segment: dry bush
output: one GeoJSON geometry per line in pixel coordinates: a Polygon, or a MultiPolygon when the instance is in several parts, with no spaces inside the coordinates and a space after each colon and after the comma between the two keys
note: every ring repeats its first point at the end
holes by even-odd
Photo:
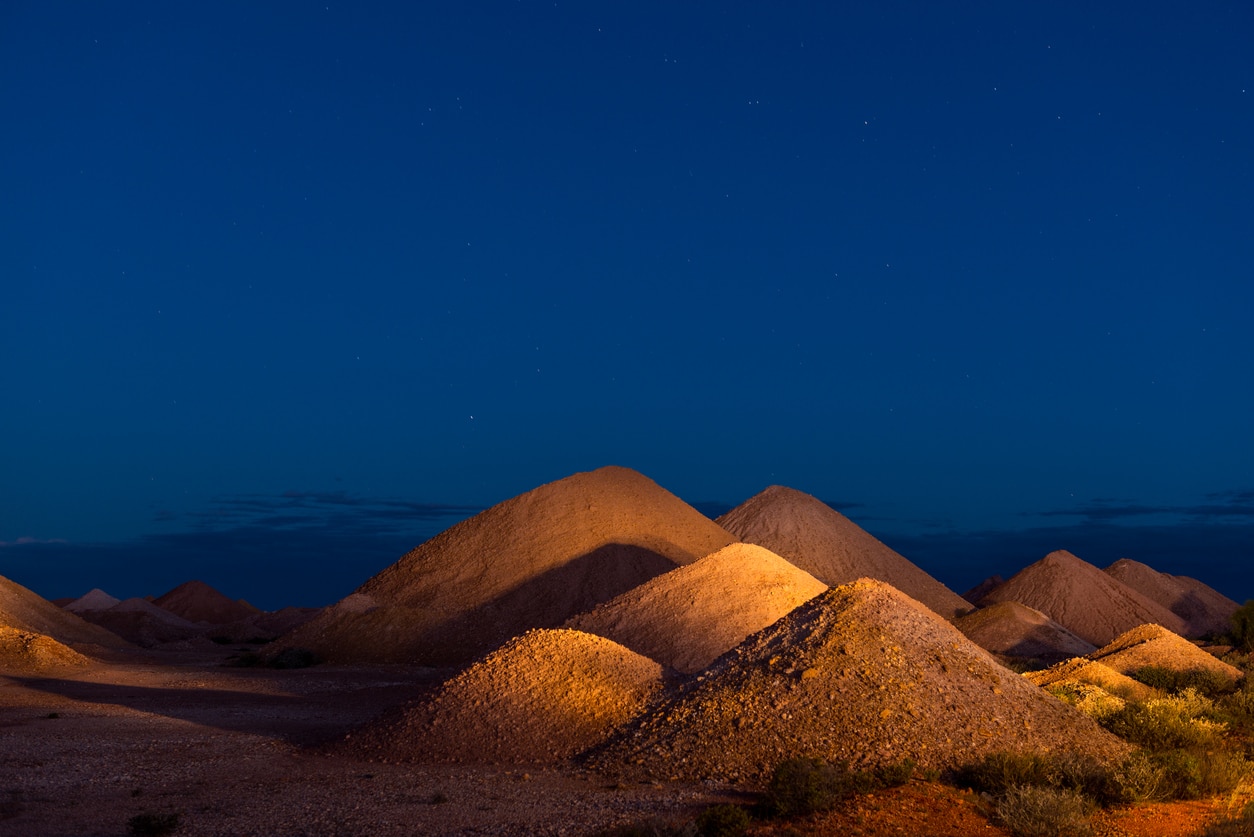
{"type": "Polygon", "coordinates": [[[1214,702],[1192,689],[1186,689],[1177,695],[1126,704],[1123,709],[1100,718],[1101,725],[1111,732],[1132,743],[1153,751],[1163,751],[1185,748],[1209,747],[1219,744],[1227,725],[1214,719],[1217,715],[1214,702]]]}
{"type": "Polygon", "coordinates": [[[1082,794],[1074,790],[1035,786],[1015,786],[1008,789],[997,802],[996,811],[998,819],[1017,837],[1084,837],[1092,833],[1089,817],[1089,803],[1082,794]]]}

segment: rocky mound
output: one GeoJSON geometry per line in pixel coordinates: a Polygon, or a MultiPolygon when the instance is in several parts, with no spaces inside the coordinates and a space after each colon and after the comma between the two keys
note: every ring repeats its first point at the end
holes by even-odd
{"type": "Polygon", "coordinates": [[[1122,674],[1133,674],[1142,668],[1153,667],[1164,668],[1176,671],[1205,670],[1219,675],[1234,683],[1243,676],[1241,670],[1218,659],[1182,637],[1156,624],[1146,624],[1128,631],[1089,656],[1122,674]]]}
{"type": "Polygon", "coordinates": [[[96,588],[64,605],[64,609],[76,613],[87,611],[105,610],[117,604],[121,601],[98,588],[96,588]]]}
{"type": "Polygon", "coordinates": [[[1183,622],[1168,610],[1092,565],[1065,551],[1054,551],[1022,570],[1007,581],[984,596],[982,602],[986,605],[1007,601],[1015,601],[1040,611],[1082,639],[1097,646],[1104,645],[1123,632],[1144,623],[1156,623],[1176,632],[1184,631],[1183,622]]]}
{"type": "Polygon", "coordinates": [[[205,628],[190,622],[157,606],[143,598],[129,598],[106,610],[84,611],[83,616],[91,622],[108,630],[131,643],[147,648],[166,643],[182,641],[203,635],[205,628]]]}
{"type": "Polygon", "coordinates": [[[1105,572],[1178,616],[1185,623],[1185,636],[1198,637],[1231,629],[1231,618],[1239,605],[1201,582],[1174,576],[1160,572],[1145,564],[1128,559],[1120,559],[1103,570],[1105,572]]]}
{"type": "Polygon", "coordinates": [[[1039,611],[1016,602],[1008,601],[994,604],[961,617],[955,621],[955,626],[969,639],[986,650],[1001,655],[1055,662],[1085,655],[1096,650],[1096,646],[1080,638],[1039,611]]]}
{"type": "Polygon", "coordinates": [[[89,658],[48,636],[0,625],[0,673],[13,673],[24,674],[85,665],[91,662],[89,658]]]}
{"type": "Polygon", "coordinates": [[[588,758],[597,769],[634,775],[737,782],[757,788],[778,762],[792,757],[816,757],[857,767],[891,764],[909,756],[925,768],[948,769],[997,750],[1062,751],[1113,757],[1126,752],[1126,745],[995,660],[938,615],[883,582],[865,579],[822,593],[722,657],[675,696],[657,704],[588,758]]]}
{"type": "Polygon", "coordinates": [[[605,638],[572,630],[536,629],[514,639],[444,684],[432,699],[352,735],[345,746],[363,756],[384,760],[482,763],[549,764],[561,761],[602,741],[614,729],[635,716],[661,684],[661,666],[605,638]]]}
{"type": "Polygon", "coordinates": [[[258,609],[244,602],[232,600],[209,585],[193,579],[182,584],[155,599],[153,604],[190,622],[221,625],[242,620],[260,613],[258,609]]]}
{"type": "Polygon", "coordinates": [[[828,587],[763,547],[737,542],[693,563],[663,574],[593,610],[569,620],[565,626],[611,639],[642,655],[683,673],[696,673],[755,632],[764,628],[828,587]]]}
{"type": "Polygon", "coordinates": [[[95,648],[120,649],[126,648],[127,644],[119,637],[104,629],[91,624],[44,599],[28,589],[0,575],[0,625],[31,633],[44,635],[64,644],[89,649],[95,648]]]}
{"type": "Polygon", "coordinates": [[[464,663],[533,627],[553,627],[669,570],[690,563],[733,542],[735,538],[692,507],[642,475],[625,468],[607,467],[547,484],[491,508],[429,540],[362,585],[357,591],[284,639],[284,646],[304,646],[333,661],[464,663]]]}
{"type": "Polygon", "coordinates": [[[983,598],[986,594],[1005,582],[1004,578],[998,574],[994,574],[962,594],[962,598],[973,605],[979,606],[983,598]]]}
{"type": "Polygon", "coordinates": [[[1098,687],[1105,692],[1123,699],[1144,700],[1159,694],[1156,690],[1119,672],[1103,663],[1083,658],[1077,658],[1061,662],[1043,671],[1029,672],[1022,676],[1040,687],[1064,684],[1085,684],[1098,687]]]}
{"type": "Polygon", "coordinates": [[[931,576],[820,500],[796,490],[773,485],[717,519],[719,524],[743,542],[756,544],[770,550],[829,586],[843,584],[865,577],[884,581],[926,605],[944,617],[951,618],[971,610],[970,604],[931,576]]]}

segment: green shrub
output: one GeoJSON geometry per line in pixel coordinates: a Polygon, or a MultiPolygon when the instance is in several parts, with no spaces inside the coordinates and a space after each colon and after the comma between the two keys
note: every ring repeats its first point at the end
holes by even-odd
{"type": "Polygon", "coordinates": [[[913,776],[917,765],[912,758],[905,758],[900,762],[875,769],[873,773],[876,782],[880,787],[887,788],[896,787],[908,783],[913,776]]]}
{"type": "Polygon", "coordinates": [[[1121,796],[1121,802],[1140,802],[1166,800],[1169,795],[1168,782],[1162,765],[1152,754],[1139,749],[1122,762],[1116,772],[1116,777],[1121,796]]]}
{"type": "Polygon", "coordinates": [[[1247,806],[1239,815],[1225,817],[1210,824],[1197,837],[1250,837],[1254,832],[1254,805],[1247,806]]]}
{"type": "Polygon", "coordinates": [[[1017,837],[1081,837],[1092,833],[1089,821],[1089,804],[1078,791],[1035,786],[1013,786],[1006,791],[997,802],[996,809],[997,818],[1017,837]]]}
{"type": "Polygon", "coordinates": [[[959,784],[997,797],[1014,786],[1051,786],[1055,784],[1055,775],[1049,760],[1038,754],[1001,751],[988,754],[980,761],[960,768],[956,778],[959,784]]]}
{"type": "Polygon", "coordinates": [[[772,815],[781,817],[802,816],[830,809],[852,794],[847,771],[836,767],[816,758],[794,758],[780,763],[773,771],[766,791],[766,805],[772,815]]]}
{"type": "Polygon", "coordinates": [[[1155,751],[1212,746],[1219,742],[1226,728],[1224,723],[1212,719],[1216,714],[1214,702],[1191,689],[1186,689],[1178,695],[1125,704],[1123,708],[1101,718],[1098,722],[1109,731],[1134,744],[1155,751]]]}
{"type": "Polygon", "coordinates": [[[1126,795],[1118,772],[1102,762],[1090,756],[1066,753],[1055,756],[1051,760],[1055,787],[1074,790],[1104,806],[1120,803],[1126,801],[1126,795]]]}
{"type": "Polygon", "coordinates": [[[1232,689],[1231,681],[1226,677],[1213,670],[1197,668],[1182,671],[1159,666],[1147,666],[1132,672],[1130,676],[1144,684],[1168,693],[1175,694],[1192,688],[1196,693],[1209,697],[1214,697],[1232,689]]]}
{"type": "Polygon", "coordinates": [[[1231,634],[1233,645],[1243,651],[1248,652],[1254,651],[1254,600],[1249,600],[1236,611],[1231,618],[1232,629],[1231,634]]]}
{"type": "Polygon", "coordinates": [[[728,804],[716,804],[705,809],[696,819],[695,824],[697,832],[702,837],[738,837],[746,832],[750,823],[750,819],[746,811],[739,806],[728,804]]]}
{"type": "Polygon", "coordinates": [[[147,812],[132,816],[128,822],[128,833],[133,837],[163,837],[174,833],[180,825],[180,816],[176,813],[154,813],[147,812]]]}

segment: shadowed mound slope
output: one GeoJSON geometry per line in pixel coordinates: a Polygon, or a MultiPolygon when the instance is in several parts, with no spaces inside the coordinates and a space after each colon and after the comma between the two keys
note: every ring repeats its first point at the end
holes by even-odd
{"type": "Polygon", "coordinates": [[[107,610],[83,611],[84,618],[139,646],[149,648],[165,643],[185,640],[204,634],[204,628],[167,611],[144,599],[136,598],[125,599],[107,610]]]}
{"type": "Polygon", "coordinates": [[[1182,637],[1158,625],[1146,624],[1125,632],[1108,644],[1090,655],[1090,658],[1124,674],[1133,674],[1142,668],[1157,667],[1179,671],[1202,670],[1212,672],[1235,683],[1242,675],[1241,670],[1219,660],[1182,637]]]}
{"type": "Polygon", "coordinates": [[[1126,745],[996,661],[935,613],[885,583],[865,579],[824,592],[722,657],[677,695],[656,705],[588,759],[597,769],[655,776],[739,782],[758,787],[777,762],[794,757],[816,757],[860,767],[895,763],[908,756],[927,768],[947,769],[997,750],[1068,751],[1107,757],[1124,753],[1126,745]]]}
{"type": "Polygon", "coordinates": [[[88,658],[65,645],[47,636],[6,626],[0,626],[0,672],[29,673],[86,665],[92,661],[88,658]]]}
{"type": "Polygon", "coordinates": [[[190,622],[220,625],[242,620],[260,613],[258,609],[243,602],[232,600],[214,588],[200,581],[194,580],[180,585],[154,600],[153,604],[190,622]]]}
{"type": "Polygon", "coordinates": [[[536,629],[514,639],[444,684],[431,700],[405,710],[400,717],[383,720],[349,737],[346,748],[371,758],[406,761],[531,764],[555,763],[593,746],[640,711],[648,697],[661,686],[661,666],[605,638],[567,629],[536,629]]]}
{"type": "Polygon", "coordinates": [[[1090,564],[1065,551],[1058,550],[1030,565],[984,596],[981,602],[986,605],[1007,601],[1015,601],[1040,611],[1082,639],[1096,646],[1104,645],[1123,632],[1144,623],[1156,623],[1176,632],[1184,631],[1183,622],[1171,612],[1090,564]]]}
{"type": "Polygon", "coordinates": [[[682,673],[696,673],[753,633],[766,627],[828,587],[763,547],[737,542],[695,562],[662,575],[566,623],[567,627],[606,637],[682,673]]]}
{"type": "Polygon", "coordinates": [[[1126,699],[1143,700],[1160,694],[1156,690],[1117,671],[1102,663],[1083,658],[1076,658],[1061,662],[1043,671],[1029,672],[1023,675],[1027,680],[1041,687],[1059,684],[1086,684],[1098,687],[1111,695],[1126,699]]]}
{"type": "Polygon", "coordinates": [[[718,523],[743,542],[756,544],[770,550],[829,586],[843,584],[865,577],[884,581],[923,603],[948,619],[971,610],[970,604],[931,576],[823,502],[802,492],[782,486],[771,486],[717,519],[718,523]]]}
{"type": "Polygon", "coordinates": [[[986,650],[1001,655],[1036,659],[1044,661],[1058,661],[1084,655],[1096,650],[1096,646],[1080,638],[1039,611],[1017,602],[1006,601],[994,604],[958,618],[954,624],[967,638],[986,650]]]}
{"type": "Polygon", "coordinates": [[[1226,631],[1231,628],[1231,618],[1239,605],[1201,582],[1160,572],[1145,564],[1128,559],[1120,559],[1103,571],[1170,611],[1182,620],[1185,626],[1185,635],[1197,637],[1226,631]]]}
{"type": "Polygon", "coordinates": [[[100,627],[91,624],[44,599],[28,589],[0,575],[0,624],[22,631],[44,635],[64,644],[72,646],[83,645],[120,649],[128,647],[126,642],[116,635],[100,627]]]}
{"type": "Polygon", "coordinates": [[[721,527],[646,477],[626,468],[608,467],[547,484],[491,508],[429,540],[363,584],[354,593],[284,639],[282,644],[305,646],[332,660],[455,664],[468,661],[531,628],[553,627],[662,573],[694,561],[736,540],[721,527]]]}

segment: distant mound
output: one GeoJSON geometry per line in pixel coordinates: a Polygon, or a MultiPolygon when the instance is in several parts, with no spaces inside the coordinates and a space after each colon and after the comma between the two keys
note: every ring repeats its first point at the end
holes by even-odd
{"type": "Polygon", "coordinates": [[[167,611],[142,598],[129,598],[106,610],[83,611],[83,616],[93,623],[104,628],[136,645],[149,648],[166,643],[187,640],[204,634],[205,628],[167,611]]]}
{"type": "Polygon", "coordinates": [[[1202,670],[1215,673],[1234,683],[1243,676],[1242,670],[1221,661],[1182,637],[1158,625],[1146,624],[1127,631],[1105,646],[1090,655],[1091,659],[1098,661],[1119,672],[1131,675],[1143,668],[1156,667],[1179,671],[1202,670]]]}
{"type": "Polygon", "coordinates": [[[924,768],[949,769],[997,750],[1060,751],[1115,757],[1125,752],[1127,745],[999,663],[932,611],[883,582],[865,579],[824,592],[723,656],[677,695],[654,706],[588,758],[593,768],[632,775],[736,782],[759,787],[776,763],[792,757],[816,757],[858,768],[896,763],[909,756],[924,768]]]}
{"type": "Polygon", "coordinates": [[[1231,617],[1239,607],[1237,603],[1197,580],[1179,577],[1160,572],[1145,564],[1124,558],[1105,568],[1105,572],[1170,611],[1182,620],[1185,626],[1185,635],[1195,637],[1224,632],[1231,628],[1231,617]]]}
{"type": "Polygon", "coordinates": [[[310,648],[328,660],[452,664],[467,662],[533,627],[553,627],[664,572],[692,562],[736,540],[701,513],[639,473],[624,468],[606,467],[547,484],[493,507],[427,541],[366,582],[358,590],[282,640],[284,645],[310,648]]]}
{"type": "Polygon", "coordinates": [[[992,590],[1004,583],[1005,579],[1001,576],[996,574],[985,579],[975,586],[962,594],[962,598],[973,605],[980,605],[984,596],[992,590]]]}
{"type": "Polygon", "coordinates": [[[0,625],[0,673],[35,673],[90,664],[91,660],[63,644],[45,635],[0,625]]]}
{"type": "Polygon", "coordinates": [[[64,605],[64,609],[76,613],[87,611],[105,610],[117,604],[121,601],[98,588],[96,588],[64,605]]]}
{"type": "Polygon", "coordinates": [[[955,625],[967,638],[986,650],[996,654],[1054,662],[1085,655],[1096,650],[1096,646],[1082,639],[1039,611],[1014,601],[1004,601],[975,611],[956,620],[955,625]]]}
{"type": "Polygon", "coordinates": [[[682,673],[698,672],[753,633],[766,627],[804,602],[826,590],[828,586],[761,546],[734,543],[689,565],[665,573],[566,623],[567,627],[606,637],[682,673]]]}
{"type": "Polygon", "coordinates": [[[609,640],[577,631],[536,629],[514,639],[446,683],[431,700],[405,710],[400,718],[389,718],[350,736],[346,746],[361,756],[391,760],[478,763],[549,764],[561,761],[602,741],[611,731],[638,713],[650,695],[661,686],[661,666],[609,640]]]}
{"type": "Polygon", "coordinates": [[[717,519],[717,523],[744,542],[756,544],[770,550],[827,585],[840,585],[865,577],[884,581],[926,605],[944,617],[951,618],[971,610],[971,605],[931,576],[820,500],[799,491],[781,486],[771,486],[717,519]]]}
{"type": "Polygon", "coordinates": [[[1184,632],[1183,622],[1171,612],[1094,566],[1065,551],[1058,550],[1030,565],[985,595],[981,601],[986,605],[1007,601],[1015,601],[1040,611],[1082,639],[1096,646],[1104,645],[1123,632],[1144,623],[1156,623],[1176,632],[1184,632]]]}
{"type": "Polygon", "coordinates": [[[84,647],[100,647],[117,650],[129,647],[123,640],[109,631],[91,624],[44,599],[26,588],[0,576],[0,625],[31,633],[44,635],[66,645],[84,647]]]}
{"type": "Polygon", "coordinates": [[[1103,663],[1083,658],[1077,658],[1061,662],[1043,671],[1029,672],[1022,676],[1040,687],[1063,684],[1085,684],[1098,687],[1107,693],[1124,699],[1141,700],[1153,697],[1159,694],[1156,690],[1119,672],[1103,663]]]}
{"type": "Polygon", "coordinates": [[[260,613],[258,609],[244,602],[232,600],[209,585],[193,579],[154,599],[153,604],[190,622],[220,625],[242,620],[260,613]]]}

